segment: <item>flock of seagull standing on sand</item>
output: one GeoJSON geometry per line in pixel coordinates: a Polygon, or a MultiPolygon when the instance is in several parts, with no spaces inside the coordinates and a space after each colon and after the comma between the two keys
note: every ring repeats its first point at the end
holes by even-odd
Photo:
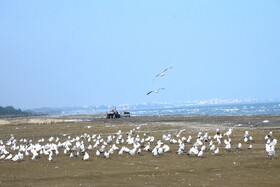
{"type": "MultiPolygon", "coordinates": [[[[160,138],[156,138],[149,133],[142,131],[140,133],[139,129],[146,124],[142,124],[134,128],[127,132],[123,132],[120,130],[114,133],[105,134],[91,134],[85,133],[79,136],[71,136],[68,134],[61,135],[56,137],[50,137],[46,139],[42,138],[38,139],[37,141],[25,139],[17,139],[14,135],[10,135],[7,141],[0,140],[0,161],[12,161],[16,162],[23,161],[28,159],[33,160],[47,159],[52,162],[55,159],[59,160],[57,156],[61,155],[74,159],[88,160],[92,157],[103,157],[108,159],[113,155],[127,155],[134,156],[138,155],[151,154],[155,157],[159,157],[169,152],[179,155],[185,155],[197,157],[206,157],[206,155],[220,155],[224,153],[219,150],[222,149],[230,153],[233,149],[237,149],[240,151],[243,149],[247,149],[252,150],[255,141],[248,131],[245,131],[242,142],[241,140],[238,144],[233,144],[231,139],[234,127],[230,128],[223,134],[219,129],[216,129],[212,136],[207,132],[204,133],[200,132],[194,137],[185,133],[186,129],[182,129],[179,133],[163,134],[160,138]]],[[[276,156],[275,147],[278,141],[273,137],[273,133],[271,130],[263,139],[265,150],[268,157],[272,158],[276,156]]]]}

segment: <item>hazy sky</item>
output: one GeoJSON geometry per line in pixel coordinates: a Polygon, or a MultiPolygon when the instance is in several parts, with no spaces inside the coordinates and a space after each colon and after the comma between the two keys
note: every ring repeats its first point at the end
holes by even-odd
{"type": "Polygon", "coordinates": [[[23,0],[0,0],[0,106],[12,105],[16,107],[26,109],[38,107],[71,106],[152,102],[170,102],[194,100],[247,98],[280,100],[280,0],[231,0],[227,1],[221,0],[208,1],[200,0],[141,0],[137,1],[127,0],[23,0]],[[152,81],[155,75],[170,66],[174,67],[162,78],[152,81]],[[162,87],[167,88],[159,93],[146,96],[147,91],[162,87]]]}

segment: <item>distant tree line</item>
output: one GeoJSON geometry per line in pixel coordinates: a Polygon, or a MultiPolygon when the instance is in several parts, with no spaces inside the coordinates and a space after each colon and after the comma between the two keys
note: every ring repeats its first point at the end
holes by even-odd
{"type": "Polygon", "coordinates": [[[21,109],[16,109],[12,106],[2,107],[0,105],[0,115],[26,115],[30,114],[30,113],[22,111],[21,109]]]}

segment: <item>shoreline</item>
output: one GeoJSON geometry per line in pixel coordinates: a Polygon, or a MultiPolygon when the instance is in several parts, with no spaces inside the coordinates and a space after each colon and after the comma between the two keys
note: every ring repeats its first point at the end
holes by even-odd
{"type": "Polygon", "coordinates": [[[280,126],[280,115],[276,114],[252,115],[173,115],[151,116],[138,116],[124,117],[116,119],[106,119],[105,115],[84,115],[81,114],[77,115],[39,115],[17,116],[10,116],[4,117],[3,115],[0,119],[0,126],[7,125],[32,124],[43,124],[66,123],[72,123],[83,122],[96,123],[100,122],[105,123],[112,123],[116,124],[125,123],[140,123],[163,122],[171,122],[175,123],[184,122],[190,123],[211,124],[230,126],[232,125],[241,124],[244,126],[272,126],[276,127],[280,126]]]}

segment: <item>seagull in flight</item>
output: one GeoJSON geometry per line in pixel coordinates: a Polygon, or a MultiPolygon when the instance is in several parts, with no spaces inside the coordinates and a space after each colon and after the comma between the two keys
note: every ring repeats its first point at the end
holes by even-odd
{"type": "Polygon", "coordinates": [[[165,90],[165,88],[158,88],[158,89],[150,91],[145,95],[148,95],[154,92],[155,93],[157,93],[161,90],[165,90]]]}
{"type": "Polygon", "coordinates": [[[163,77],[167,71],[173,68],[174,67],[170,67],[168,68],[167,68],[163,71],[157,75],[156,76],[153,80],[153,82],[156,78],[160,77],[163,77]]]}

